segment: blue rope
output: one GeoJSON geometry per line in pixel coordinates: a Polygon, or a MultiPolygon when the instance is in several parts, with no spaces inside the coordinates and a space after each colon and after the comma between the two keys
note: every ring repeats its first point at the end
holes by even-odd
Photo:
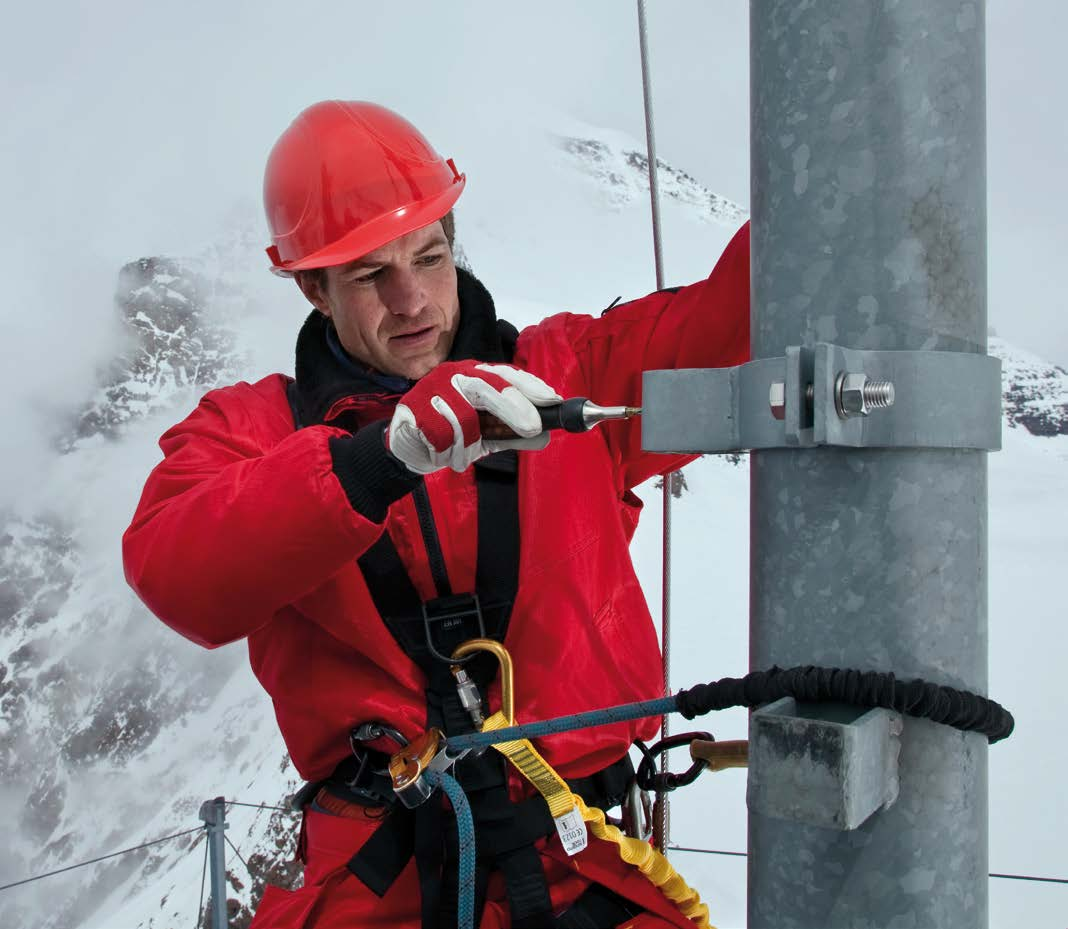
{"type": "Polygon", "coordinates": [[[677,710],[677,698],[673,696],[622,705],[484,732],[472,733],[448,737],[447,742],[450,753],[454,754],[466,749],[471,749],[519,739],[531,739],[577,729],[593,727],[647,717],[662,716],[677,710]]]}
{"type": "MultiPolygon", "coordinates": [[[[447,743],[450,753],[458,753],[463,750],[518,739],[539,737],[575,729],[591,727],[652,716],[662,716],[678,709],[675,696],[616,706],[493,731],[448,737],[447,743]]],[[[458,929],[474,929],[475,863],[475,834],[472,814],[466,795],[457,780],[445,772],[427,771],[425,777],[431,789],[441,787],[449,798],[456,817],[459,850],[458,929]]]]}
{"type": "Polygon", "coordinates": [[[475,865],[475,834],[472,814],[469,803],[462,788],[454,777],[444,772],[427,771],[424,776],[431,787],[441,786],[448,797],[453,808],[457,825],[459,852],[458,929],[474,929],[475,865]]]}

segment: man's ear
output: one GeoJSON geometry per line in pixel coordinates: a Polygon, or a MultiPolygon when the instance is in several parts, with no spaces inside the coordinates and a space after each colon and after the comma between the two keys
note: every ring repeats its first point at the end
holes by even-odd
{"type": "Polygon", "coordinates": [[[331,317],[330,305],[326,298],[325,289],[326,282],[324,273],[318,269],[310,271],[295,271],[294,276],[297,285],[307,300],[326,317],[331,317]]]}

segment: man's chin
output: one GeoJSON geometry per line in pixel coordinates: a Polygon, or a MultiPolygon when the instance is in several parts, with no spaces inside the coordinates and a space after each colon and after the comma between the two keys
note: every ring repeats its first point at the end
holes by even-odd
{"type": "Polygon", "coordinates": [[[418,380],[430,372],[442,362],[444,358],[435,353],[421,357],[396,359],[392,366],[397,375],[413,380],[418,380]]]}
{"type": "Polygon", "coordinates": [[[451,346],[452,338],[439,338],[436,343],[426,347],[419,351],[405,352],[403,348],[391,351],[390,362],[399,375],[406,377],[411,380],[416,380],[424,376],[447,359],[451,346]]]}

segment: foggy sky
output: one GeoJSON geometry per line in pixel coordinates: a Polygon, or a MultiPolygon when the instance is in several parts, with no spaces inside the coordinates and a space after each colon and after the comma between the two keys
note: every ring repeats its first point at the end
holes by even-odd
{"type": "MultiPolygon", "coordinates": [[[[190,254],[210,242],[234,214],[258,215],[263,162],[274,139],[303,106],[325,97],[371,99],[399,110],[424,130],[439,150],[463,165],[463,121],[486,95],[521,109],[535,99],[590,122],[644,136],[635,4],[626,0],[526,4],[463,0],[452,3],[364,3],[190,2],[165,7],[125,1],[93,5],[69,2],[25,4],[7,12],[0,47],[0,176],[4,185],[2,251],[6,290],[2,313],[9,389],[4,392],[3,476],[8,492],[32,481],[45,446],[39,426],[88,394],[96,366],[112,352],[116,334],[112,303],[116,270],[126,261],[148,254],[190,254]]],[[[1068,365],[1068,338],[1059,273],[1068,239],[1061,213],[1067,201],[1068,128],[1057,76],[1060,38],[1068,29],[1068,6],[1046,0],[1021,6],[994,1],[988,8],[990,322],[1006,339],[1068,365]]],[[[748,5],[741,0],[654,0],[648,4],[658,154],[738,203],[748,205],[748,5]]]]}

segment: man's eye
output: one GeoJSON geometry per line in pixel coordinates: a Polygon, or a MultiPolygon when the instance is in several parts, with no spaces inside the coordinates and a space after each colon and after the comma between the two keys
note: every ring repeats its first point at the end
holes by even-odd
{"type": "Polygon", "coordinates": [[[381,275],[382,269],[379,268],[361,275],[351,278],[349,283],[363,284],[372,282],[381,275]]]}
{"type": "Polygon", "coordinates": [[[422,266],[427,267],[436,265],[443,261],[444,256],[438,252],[434,254],[422,256],[419,260],[419,262],[422,266]]]}

